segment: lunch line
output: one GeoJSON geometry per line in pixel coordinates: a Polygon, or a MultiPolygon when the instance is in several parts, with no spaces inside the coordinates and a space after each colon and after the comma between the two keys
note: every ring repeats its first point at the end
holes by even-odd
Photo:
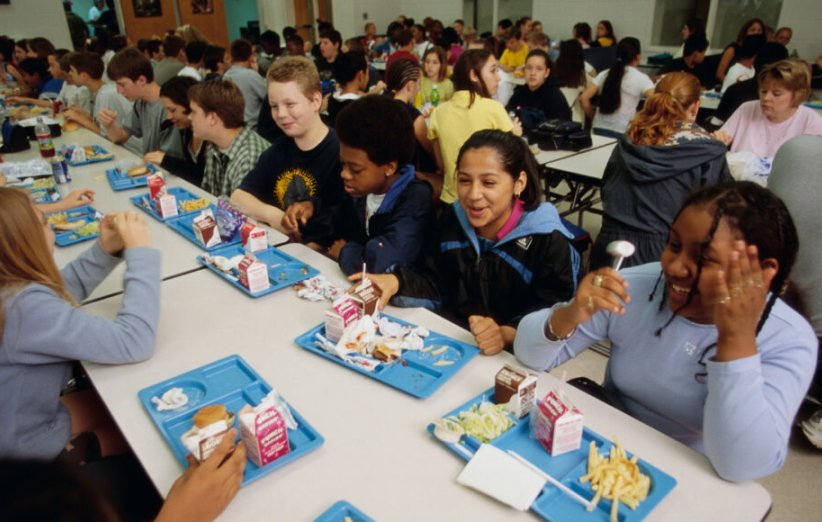
{"type": "MultiPolygon", "coordinates": [[[[314,453],[243,489],[226,516],[258,515],[265,511],[265,499],[272,494],[298,499],[283,512],[298,520],[343,497],[377,519],[402,519],[397,510],[415,512],[410,506],[362,495],[362,491],[373,489],[373,478],[382,476],[407,479],[423,497],[442,496],[440,503],[471,503],[459,510],[451,504],[436,516],[465,516],[475,511],[478,518],[508,518],[518,514],[450,480],[458,467],[425,431],[427,424],[491,385],[497,369],[514,358],[507,353],[501,358],[476,357],[432,396],[421,402],[354,374],[296,347],[292,340],[320,322],[328,303],[315,304],[298,299],[287,289],[254,301],[223,284],[211,288],[214,275],[198,272],[163,283],[164,309],[155,356],[149,361],[122,369],[87,364],[89,374],[159,490],[164,492],[181,470],[135,397],[138,390],[237,352],[272,386],[278,389],[327,441],[314,453]],[[277,335],[251,325],[271,323],[273,316],[277,317],[277,335]],[[423,461],[430,473],[416,473],[423,461]],[[214,329],[202,328],[203,323],[217,325],[214,329]],[[375,442],[361,448],[363,441],[375,442]]],[[[680,483],[652,513],[652,519],[685,519],[685,499],[700,495],[710,504],[712,500],[740,511],[761,519],[770,503],[767,493],[758,484],[728,484],[718,478],[702,456],[617,411],[575,391],[568,391],[584,413],[586,425],[609,438],[619,436],[626,448],[672,476],[680,483]]],[[[390,314],[461,340],[471,339],[467,333],[430,312],[420,309],[389,309],[390,314]]],[[[337,284],[345,283],[334,263],[300,245],[287,245],[283,249],[302,261],[316,267],[337,284]]],[[[119,297],[89,305],[90,310],[107,315],[118,308],[119,297]]],[[[556,384],[555,378],[542,374],[540,394],[556,384]]]]}

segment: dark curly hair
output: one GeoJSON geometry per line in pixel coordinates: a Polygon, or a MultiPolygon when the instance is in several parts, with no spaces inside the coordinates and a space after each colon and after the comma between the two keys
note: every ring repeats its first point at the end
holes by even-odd
{"type": "Polygon", "coordinates": [[[412,121],[407,109],[399,102],[383,96],[366,96],[348,103],[338,114],[335,129],[340,142],[347,146],[365,151],[369,159],[380,166],[396,160],[400,167],[413,161],[415,149],[415,140],[412,121]]]}

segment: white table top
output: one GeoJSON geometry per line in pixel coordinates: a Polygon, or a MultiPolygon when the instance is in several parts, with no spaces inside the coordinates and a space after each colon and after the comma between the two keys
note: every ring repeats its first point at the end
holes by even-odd
{"type": "MultiPolygon", "coordinates": [[[[510,354],[488,357],[477,356],[429,399],[416,399],[295,346],[292,339],[320,322],[329,303],[313,303],[299,299],[288,289],[254,300],[246,296],[208,271],[201,271],[163,282],[163,311],[154,358],[144,363],[124,366],[85,365],[88,373],[158,490],[165,493],[183,470],[136,397],[140,389],[237,352],[291,403],[325,438],[325,445],[242,489],[223,516],[224,520],[258,520],[270,518],[273,511],[280,520],[312,520],[337,500],[346,499],[377,520],[535,520],[533,514],[514,511],[454,482],[464,463],[426,433],[426,424],[493,385],[494,375],[503,364],[514,360],[510,354]]],[[[703,456],[573,388],[568,393],[585,414],[588,427],[607,436],[618,436],[629,451],[633,451],[675,477],[679,484],[651,514],[650,520],[760,520],[771,506],[768,492],[757,483],[733,484],[719,479],[703,456]]],[[[390,313],[470,343],[470,333],[423,309],[391,309],[390,313]]],[[[282,249],[319,269],[334,282],[344,281],[335,263],[301,245],[287,245],[282,249]]],[[[122,303],[120,295],[85,306],[87,311],[112,318],[122,303]]],[[[556,379],[545,372],[539,378],[541,394],[556,385],[556,379]]]]}
{"type": "Polygon", "coordinates": [[[541,150],[534,156],[540,165],[550,164],[566,158],[589,152],[589,151],[609,145],[615,144],[616,140],[615,138],[592,134],[592,147],[578,151],[566,150],[545,151],[541,150]]]}
{"type": "MultiPolygon", "coordinates": [[[[106,170],[112,169],[118,161],[138,159],[133,153],[84,128],[54,139],[56,147],[78,143],[85,146],[98,145],[115,154],[115,160],[69,168],[72,179],[72,183],[59,185],[58,189],[62,195],[79,188],[91,188],[95,193],[93,207],[103,212],[130,210],[142,211],[136,208],[130,200],[133,196],[147,193],[147,187],[117,192],[112,189],[105,175],[106,170]]],[[[152,244],[163,252],[161,274],[163,280],[201,267],[194,257],[204,250],[195,245],[161,222],[146,215],[151,234],[152,244]]],[[[122,281],[126,265],[120,264],[88,298],[93,299],[121,292],[123,288],[122,281]]],[[[54,246],[54,255],[58,266],[63,267],[92,245],[90,241],[66,247],[54,246]]],[[[212,201],[216,201],[213,195],[186,181],[163,170],[169,187],[179,186],[212,201]]],[[[4,156],[5,161],[23,161],[39,157],[37,146],[33,142],[33,148],[28,151],[4,156]]],[[[269,243],[277,245],[288,241],[288,237],[278,231],[268,228],[269,243]]]]}
{"type": "Polygon", "coordinates": [[[605,168],[614,148],[616,147],[616,143],[612,143],[601,147],[584,151],[582,153],[553,162],[548,166],[552,169],[583,178],[594,183],[599,183],[603,176],[605,168]]]}

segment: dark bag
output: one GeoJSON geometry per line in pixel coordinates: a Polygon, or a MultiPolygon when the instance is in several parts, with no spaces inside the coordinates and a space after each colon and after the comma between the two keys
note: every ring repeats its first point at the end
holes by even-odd
{"type": "Polygon", "coordinates": [[[19,125],[11,123],[11,121],[7,119],[2,125],[3,148],[0,151],[4,153],[11,153],[29,150],[31,146],[28,139],[27,134],[25,129],[19,125]]]}
{"type": "Polygon", "coordinates": [[[542,150],[550,151],[553,150],[567,150],[578,151],[592,146],[592,141],[589,133],[585,131],[580,123],[572,121],[556,119],[551,119],[541,124],[536,128],[532,130],[528,136],[530,144],[535,144],[542,150]]]}
{"type": "Polygon", "coordinates": [[[546,122],[547,118],[542,110],[540,109],[529,107],[521,107],[517,109],[516,114],[522,125],[524,131],[530,131],[536,128],[540,125],[546,122]]]}

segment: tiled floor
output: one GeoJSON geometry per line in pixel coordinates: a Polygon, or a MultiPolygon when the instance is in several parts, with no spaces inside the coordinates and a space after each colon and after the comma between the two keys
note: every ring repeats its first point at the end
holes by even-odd
{"type": "MultiPolygon", "coordinates": [[[[799,429],[795,429],[791,438],[787,460],[782,470],[760,482],[771,494],[773,505],[768,520],[778,522],[803,522],[817,520],[822,520],[822,450],[817,449],[810,444],[799,429]]],[[[587,350],[574,359],[553,370],[551,373],[559,377],[563,370],[567,371],[567,378],[583,376],[602,383],[607,357],[592,350],[587,350]]],[[[586,214],[584,218],[583,227],[595,238],[601,224],[601,216],[586,214]]],[[[813,411],[813,407],[807,407],[800,412],[799,418],[804,418],[813,411]]],[[[569,218],[576,224],[576,215],[569,218]]]]}

